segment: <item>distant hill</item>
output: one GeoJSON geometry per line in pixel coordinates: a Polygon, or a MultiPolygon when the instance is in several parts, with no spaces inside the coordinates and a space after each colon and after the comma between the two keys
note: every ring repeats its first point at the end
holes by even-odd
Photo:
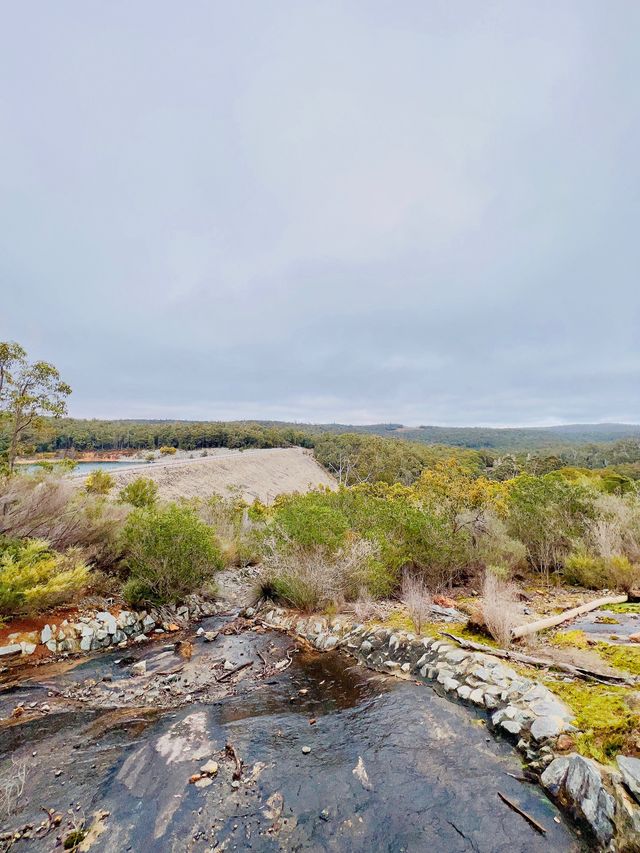
{"type": "Polygon", "coordinates": [[[291,427],[302,431],[342,433],[367,433],[430,444],[439,444],[476,449],[512,450],[517,451],[550,449],[570,445],[610,442],[628,438],[640,439],[640,425],[608,423],[598,424],[572,424],[543,427],[492,428],[486,427],[446,427],[423,425],[414,428],[395,423],[364,425],[332,424],[300,424],[264,421],[258,421],[259,425],[275,427],[291,427]]]}

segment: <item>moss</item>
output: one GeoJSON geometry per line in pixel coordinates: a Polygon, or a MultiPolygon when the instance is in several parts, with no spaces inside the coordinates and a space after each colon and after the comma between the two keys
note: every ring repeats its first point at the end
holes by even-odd
{"type": "Polygon", "coordinates": [[[439,632],[445,631],[457,637],[473,642],[480,643],[487,646],[498,648],[499,644],[492,638],[486,634],[474,630],[463,623],[449,623],[447,624],[439,623],[439,632]]]}
{"type": "Polygon", "coordinates": [[[86,836],[87,834],[85,830],[81,828],[71,831],[65,838],[63,846],[65,850],[76,850],[86,836]]]}
{"type": "Polygon", "coordinates": [[[588,648],[588,643],[586,634],[580,630],[574,630],[570,631],[558,631],[549,636],[549,641],[552,645],[563,648],[570,647],[582,649],[588,648]]]}
{"type": "Polygon", "coordinates": [[[638,732],[640,725],[640,713],[632,708],[629,701],[633,695],[633,691],[627,688],[615,687],[575,682],[569,683],[546,679],[546,685],[571,708],[575,715],[574,723],[581,732],[576,738],[576,748],[581,754],[604,763],[611,762],[618,753],[637,755],[640,751],[638,732]]]}
{"type": "Polygon", "coordinates": [[[619,625],[620,621],[612,617],[608,617],[602,616],[604,617],[597,617],[595,621],[599,624],[604,624],[619,625]]]}
{"type": "Polygon", "coordinates": [[[598,642],[595,648],[602,658],[615,668],[636,675],[640,675],[640,648],[610,644],[605,642],[598,642]]]}
{"type": "Polygon", "coordinates": [[[613,604],[605,605],[602,609],[612,612],[624,614],[626,613],[631,614],[640,614],[640,603],[630,603],[613,604]]]}

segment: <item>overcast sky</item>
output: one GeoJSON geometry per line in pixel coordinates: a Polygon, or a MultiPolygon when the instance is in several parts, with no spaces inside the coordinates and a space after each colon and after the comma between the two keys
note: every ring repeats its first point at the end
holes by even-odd
{"type": "Polygon", "coordinates": [[[640,3],[635,0],[523,0],[519,2],[243,0],[144,0],[3,2],[0,44],[0,338],[21,341],[33,357],[54,361],[74,390],[69,411],[80,417],[272,418],[317,421],[511,425],[603,420],[640,421],[640,3]]]}

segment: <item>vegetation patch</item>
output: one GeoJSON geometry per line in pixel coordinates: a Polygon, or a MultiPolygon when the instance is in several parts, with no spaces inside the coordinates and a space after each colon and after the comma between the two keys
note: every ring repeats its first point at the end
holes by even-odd
{"type": "Polygon", "coordinates": [[[616,645],[604,642],[598,642],[595,648],[599,655],[612,666],[622,671],[636,675],[640,675],[640,648],[620,645],[616,645]]]}
{"type": "Polygon", "coordinates": [[[585,649],[589,648],[588,639],[584,631],[580,630],[571,630],[567,631],[556,631],[548,637],[548,641],[554,646],[562,648],[572,648],[585,649]]]}
{"type": "Polygon", "coordinates": [[[547,686],[571,708],[575,715],[574,723],[581,733],[576,737],[576,747],[581,754],[604,763],[612,762],[617,754],[640,755],[640,718],[638,694],[629,688],[615,687],[577,682],[567,683],[546,679],[547,686]]]}

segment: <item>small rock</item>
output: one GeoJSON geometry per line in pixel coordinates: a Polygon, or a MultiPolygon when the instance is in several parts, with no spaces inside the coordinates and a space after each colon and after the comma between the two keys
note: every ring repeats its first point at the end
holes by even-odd
{"type": "Polygon", "coordinates": [[[134,663],[130,670],[132,676],[140,676],[145,675],[147,670],[147,665],[145,660],[134,663]]]}
{"type": "Polygon", "coordinates": [[[200,627],[199,627],[196,632],[196,636],[199,637],[200,637],[205,634],[204,628],[200,627]]]}
{"type": "Polygon", "coordinates": [[[210,786],[213,782],[212,778],[204,777],[206,778],[201,778],[194,782],[196,788],[204,788],[210,786]]]}
{"type": "Polygon", "coordinates": [[[308,754],[311,752],[311,748],[307,745],[304,746],[303,745],[301,750],[303,754],[308,754]]]}
{"type": "Polygon", "coordinates": [[[622,775],[624,783],[627,788],[637,801],[640,803],[640,759],[627,756],[618,756],[617,761],[618,767],[622,775]]]}
{"type": "Polygon", "coordinates": [[[207,631],[203,633],[203,638],[205,642],[214,642],[218,635],[218,631],[207,631]]]}
{"type": "Polygon", "coordinates": [[[223,665],[223,669],[226,671],[232,671],[235,667],[235,666],[231,661],[227,660],[225,660],[223,665]]]}
{"type": "Polygon", "coordinates": [[[212,776],[216,775],[218,772],[219,766],[217,762],[213,760],[208,760],[200,769],[201,773],[212,776]]]}
{"type": "Polygon", "coordinates": [[[570,735],[566,734],[561,734],[558,738],[556,742],[556,747],[558,751],[563,752],[567,752],[572,750],[575,746],[575,740],[570,735]]]}
{"type": "Polygon", "coordinates": [[[636,643],[640,643],[640,632],[637,632],[630,635],[629,635],[627,639],[631,642],[636,643]]]}

